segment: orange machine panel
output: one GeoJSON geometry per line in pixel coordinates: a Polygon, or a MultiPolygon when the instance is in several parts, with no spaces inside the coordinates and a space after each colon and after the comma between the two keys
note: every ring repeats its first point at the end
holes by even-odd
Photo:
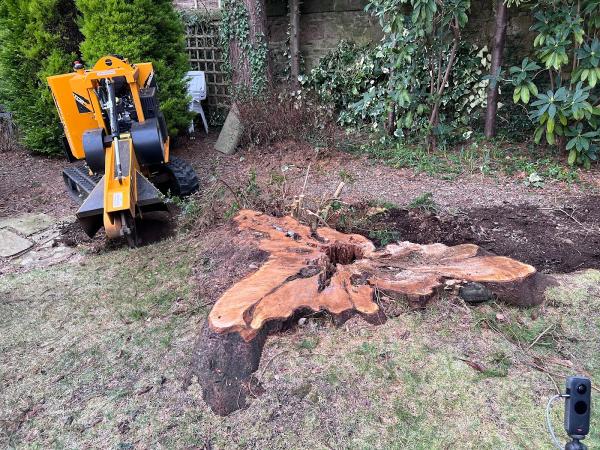
{"type": "Polygon", "coordinates": [[[98,128],[98,124],[96,120],[93,108],[86,89],[74,90],[71,81],[80,76],[76,73],[53,76],[48,78],[48,82],[52,92],[63,127],[73,155],[76,159],[85,159],[83,147],[82,138],[84,132],[90,129],[98,128]]]}
{"type": "Polygon", "coordinates": [[[107,56],[99,60],[91,70],[78,70],[72,73],[48,77],[48,80],[67,139],[74,157],[78,159],[85,159],[82,139],[84,133],[88,130],[98,128],[106,128],[99,103],[94,91],[98,84],[100,79],[105,78],[125,77],[130,88],[140,122],[144,121],[143,113],[139,95],[139,89],[148,86],[154,74],[152,63],[141,63],[131,66],[127,61],[111,56],[107,56]]]}

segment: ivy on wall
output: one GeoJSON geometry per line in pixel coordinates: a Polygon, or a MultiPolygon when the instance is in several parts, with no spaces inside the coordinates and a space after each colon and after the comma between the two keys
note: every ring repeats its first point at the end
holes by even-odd
{"type": "Polygon", "coordinates": [[[220,21],[222,16],[221,11],[207,11],[199,9],[186,9],[184,10],[180,10],[179,12],[181,19],[185,26],[190,27],[197,26],[199,27],[211,25],[214,21],[220,21]]]}
{"type": "MultiPolygon", "coordinates": [[[[247,60],[247,76],[241,78],[241,82],[233,86],[233,95],[236,96],[249,94],[255,96],[264,92],[267,85],[267,69],[268,47],[266,38],[262,32],[256,32],[252,37],[249,13],[243,0],[223,0],[220,31],[220,40],[223,51],[224,69],[232,81],[234,71],[244,74],[246,70],[244,65],[247,60]],[[238,46],[242,54],[237,58],[232,58],[231,49],[233,43],[238,46]]],[[[260,14],[262,10],[254,12],[260,14]]],[[[256,8],[260,7],[257,1],[256,8]]]]}

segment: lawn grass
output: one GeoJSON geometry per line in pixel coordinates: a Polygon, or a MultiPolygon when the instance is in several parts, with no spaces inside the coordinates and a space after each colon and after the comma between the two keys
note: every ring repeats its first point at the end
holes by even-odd
{"type": "Polygon", "coordinates": [[[522,174],[528,177],[535,173],[545,180],[554,180],[572,183],[579,181],[577,168],[569,167],[564,159],[558,154],[556,149],[530,144],[515,144],[502,138],[489,142],[480,137],[475,137],[471,141],[451,146],[442,146],[433,152],[420,145],[409,145],[399,142],[387,141],[357,145],[352,143],[339,145],[342,149],[351,153],[365,154],[394,168],[409,168],[418,173],[424,173],[444,179],[452,180],[464,174],[481,174],[494,177],[499,175],[510,176],[522,174]]]}
{"type": "MultiPolygon", "coordinates": [[[[356,318],[337,328],[326,318],[310,318],[299,328],[269,337],[257,376],[266,391],[243,410],[221,419],[205,406],[196,380],[185,390],[184,386],[196,334],[207,310],[192,281],[200,245],[207,244],[184,235],[134,251],[123,249],[85,256],[84,265],[67,264],[0,278],[0,446],[26,448],[204,448],[329,448],[384,449],[489,448],[552,448],[544,426],[544,404],[568,374],[586,373],[599,384],[600,271],[561,276],[561,286],[550,291],[545,306],[521,310],[494,303],[471,308],[453,298],[442,298],[424,311],[401,310],[401,314],[376,327],[356,318]]],[[[600,444],[600,415],[594,407],[592,433],[586,442],[592,449],[600,444]]],[[[557,404],[552,414],[560,438],[562,405],[557,404]]]]}

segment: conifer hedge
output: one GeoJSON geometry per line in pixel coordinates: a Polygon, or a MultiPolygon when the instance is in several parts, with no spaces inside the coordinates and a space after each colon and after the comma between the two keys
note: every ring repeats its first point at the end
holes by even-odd
{"type": "Polygon", "coordinates": [[[13,114],[13,118],[19,130],[22,142],[25,146],[35,152],[49,154],[62,151],[61,139],[62,131],[55,107],[46,80],[47,76],[71,70],[72,63],[76,57],[80,36],[76,23],[76,12],[73,0],[1,0],[0,5],[0,103],[13,114]]]}
{"type": "Polygon", "coordinates": [[[174,135],[186,129],[191,118],[188,108],[185,75],[190,66],[184,46],[185,35],[182,21],[169,0],[0,0],[0,103],[12,113],[23,145],[34,152],[49,154],[62,152],[62,131],[54,103],[46,80],[47,76],[70,72],[74,61],[81,57],[89,68],[101,57],[107,54],[121,54],[132,62],[152,62],[156,70],[161,106],[168,124],[170,134],[174,135]]]}
{"type": "Polygon", "coordinates": [[[130,62],[152,62],[156,71],[160,103],[168,125],[170,134],[174,135],[186,129],[191,119],[188,109],[187,92],[185,80],[186,73],[189,69],[189,61],[184,47],[185,37],[183,25],[170,0],[76,0],[76,4],[81,14],[80,26],[84,39],[80,47],[84,61],[91,65],[99,58],[107,54],[118,54],[127,57],[130,62]]]}

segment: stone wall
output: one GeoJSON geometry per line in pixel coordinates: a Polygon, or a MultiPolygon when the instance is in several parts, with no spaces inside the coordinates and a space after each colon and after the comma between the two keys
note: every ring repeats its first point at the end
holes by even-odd
{"type": "Polygon", "coordinates": [[[219,0],[174,0],[173,4],[174,3],[177,8],[184,9],[196,9],[210,11],[214,11],[219,9],[219,0]]]}
{"type": "MultiPolygon", "coordinates": [[[[309,70],[317,63],[320,58],[336,47],[340,40],[344,39],[360,43],[378,42],[381,37],[381,30],[376,20],[363,10],[367,0],[304,0],[300,6],[300,47],[304,69],[309,70]]],[[[281,73],[287,65],[287,59],[284,54],[287,50],[289,21],[286,0],[269,0],[267,4],[268,28],[269,40],[276,73],[281,73]]]]}
{"type": "MultiPolygon", "coordinates": [[[[525,56],[532,47],[534,35],[528,30],[533,22],[531,12],[526,8],[517,8],[513,7],[509,9],[509,22],[507,30],[507,34],[505,60],[505,64],[515,64],[525,56]]],[[[493,0],[471,0],[471,13],[469,16],[469,22],[464,32],[464,38],[473,42],[480,46],[487,45],[490,50],[495,30],[495,16],[496,2],[493,0]]]]}
{"type": "MultiPolygon", "coordinates": [[[[368,0],[303,0],[300,5],[300,48],[305,72],[314,67],[320,58],[336,47],[340,40],[344,39],[360,43],[376,43],[380,40],[382,33],[377,21],[363,10],[368,0]]],[[[287,0],[266,0],[268,35],[275,73],[281,75],[287,71],[288,65],[287,51],[289,22],[287,0]]],[[[506,64],[517,63],[532,46],[532,36],[529,29],[533,20],[528,9],[510,8],[506,56],[506,64]]],[[[471,12],[468,25],[464,31],[464,38],[481,46],[486,45],[491,46],[494,30],[495,0],[471,0],[471,12]]],[[[176,6],[182,8],[194,8],[197,3],[199,9],[213,11],[219,8],[219,0],[175,0],[176,6]]]]}
{"type": "MultiPolygon", "coordinates": [[[[303,0],[300,7],[300,26],[301,30],[300,45],[305,71],[313,68],[320,58],[336,47],[340,40],[344,39],[360,43],[378,43],[382,34],[378,22],[363,10],[367,0],[303,0]]],[[[287,7],[287,0],[267,0],[268,31],[271,49],[276,73],[281,73],[287,66],[288,27],[289,23],[287,7]]],[[[491,46],[495,24],[495,0],[472,0],[470,21],[464,32],[464,37],[481,46],[486,45],[491,46]]],[[[529,10],[511,8],[507,42],[507,63],[513,63],[523,57],[531,46],[532,38],[529,28],[532,22],[529,10]]]]}

